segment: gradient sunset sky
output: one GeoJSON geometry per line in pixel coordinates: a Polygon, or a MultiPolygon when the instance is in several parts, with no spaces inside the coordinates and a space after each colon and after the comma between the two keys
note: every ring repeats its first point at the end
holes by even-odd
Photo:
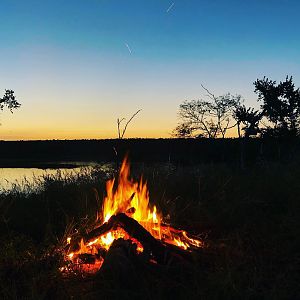
{"type": "Polygon", "coordinates": [[[10,140],[49,139],[117,138],[116,118],[129,116],[139,109],[143,109],[128,129],[126,137],[168,137],[178,121],[177,114],[179,104],[184,100],[198,99],[205,96],[201,83],[218,96],[225,93],[240,94],[245,98],[245,104],[258,107],[252,82],[265,75],[274,80],[284,80],[287,75],[293,75],[296,86],[300,86],[300,23],[299,18],[300,0],[292,0],[149,0],[0,0],[0,71],[0,98],[6,89],[12,89],[23,106],[12,115],[8,111],[0,112],[0,139],[10,140]]]}

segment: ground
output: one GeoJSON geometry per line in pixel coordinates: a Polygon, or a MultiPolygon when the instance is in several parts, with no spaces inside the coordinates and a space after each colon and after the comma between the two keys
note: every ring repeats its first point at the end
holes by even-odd
{"type": "Polygon", "coordinates": [[[105,181],[116,173],[112,169],[110,174],[99,169],[84,170],[79,174],[63,178],[58,175],[46,177],[40,183],[42,188],[38,190],[28,187],[25,192],[18,187],[0,195],[1,221],[0,230],[2,242],[0,246],[0,297],[4,299],[67,299],[74,298],[133,299],[137,298],[152,299],[294,299],[300,298],[299,279],[300,281],[299,238],[300,189],[299,185],[300,171],[300,163],[295,160],[287,162],[261,160],[242,167],[227,163],[183,164],[169,162],[165,163],[133,163],[133,177],[137,178],[142,174],[148,182],[151,201],[156,204],[165,217],[177,226],[184,228],[194,234],[200,234],[207,246],[188,268],[178,265],[150,267],[135,265],[126,281],[119,277],[99,275],[85,278],[75,277],[64,278],[58,269],[62,262],[59,248],[67,233],[75,227],[79,228],[94,218],[105,192],[105,181]]]}

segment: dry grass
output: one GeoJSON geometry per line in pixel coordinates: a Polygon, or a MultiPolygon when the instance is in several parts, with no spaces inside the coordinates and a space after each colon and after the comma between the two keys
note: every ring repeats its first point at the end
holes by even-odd
{"type": "Polygon", "coordinates": [[[143,173],[148,182],[151,199],[172,222],[188,229],[194,233],[201,233],[205,236],[210,247],[201,257],[196,257],[192,267],[164,266],[155,269],[143,267],[137,268],[132,277],[132,284],[124,284],[110,278],[97,277],[85,279],[79,278],[64,280],[57,271],[61,257],[52,251],[62,238],[68,225],[73,224],[86,224],[86,220],[93,220],[101,201],[97,200],[96,193],[102,200],[106,179],[111,175],[98,170],[86,171],[64,178],[60,175],[45,177],[40,183],[41,189],[27,187],[25,192],[18,186],[0,195],[0,229],[2,241],[0,248],[0,297],[7,299],[87,298],[126,299],[125,294],[130,298],[157,299],[179,298],[194,299],[295,299],[300,297],[300,292],[298,288],[300,263],[299,251],[300,169],[296,163],[290,164],[266,163],[250,167],[243,171],[235,169],[228,165],[217,164],[186,166],[167,164],[133,164],[133,177],[143,173]]]}

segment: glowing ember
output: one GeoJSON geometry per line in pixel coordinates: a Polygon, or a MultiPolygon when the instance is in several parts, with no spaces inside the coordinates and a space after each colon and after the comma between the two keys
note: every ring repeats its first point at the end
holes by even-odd
{"type": "MultiPolygon", "coordinates": [[[[103,224],[109,221],[111,217],[120,213],[124,213],[128,216],[135,220],[141,225],[155,238],[166,244],[171,244],[188,251],[191,248],[198,248],[202,246],[202,242],[196,239],[190,238],[185,231],[175,229],[163,223],[162,217],[155,206],[151,207],[149,204],[149,194],[146,182],[141,178],[139,182],[134,182],[130,177],[130,172],[128,160],[129,159],[125,158],[121,167],[118,179],[109,180],[106,185],[107,196],[104,199],[102,212],[103,224]]],[[[92,273],[100,269],[104,260],[100,253],[104,251],[108,250],[114,241],[120,238],[125,240],[129,240],[135,244],[137,252],[143,252],[143,247],[140,242],[130,236],[124,229],[117,227],[109,231],[86,243],[81,239],[79,250],[67,254],[66,260],[76,265],[86,265],[80,267],[83,272],[92,273]]],[[[67,244],[71,243],[70,236],[67,240],[67,244]]]]}

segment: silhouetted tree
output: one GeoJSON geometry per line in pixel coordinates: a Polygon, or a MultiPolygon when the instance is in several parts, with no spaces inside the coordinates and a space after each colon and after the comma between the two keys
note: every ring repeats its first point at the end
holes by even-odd
{"type": "Polygon", "coordinates": [[[257,136],[256,135],[260,132],[259,123],[263,116],[262,112],[257,111],[259,110],[254,110],[254,108],[247,108],[243,105],[241,105],[236,107],[233,113],[233,117],[236,121],[237,122],[238,134],[240,138],[241,136],[241,130],[245,131],[244,132],[244,137],[247,138],[251,135],[257,136]],[[241,128],[241,125],[245,126],[241,128]]]}
{"type": "Polygon", "coordinates": [[[14,95],[14,91],[12,90],[5,90],[5,94],[4,94],[3,98],[0,98],[0,108],[1,112],[6,106],[12,113],[14,111],[12,110],[19,108],[20,106],[20,104],[16,99],[14,95]]]}
{"type": "Polygon", "coordinates": [[[179,108],[179,116],[182,122],[173,130],[173,135],[177,137],[202,137],[215,138],[220,136],[224,139],[227,130],[236,126],[236,122],[233,123],[234,119],[232,117],[233,112],[236,107],[240,105],[241,101],[241,95],[233,96],[230,93],[217,97],[204,87],[202,86],[208,94],[209,101],[201,100],[203,99],[198,100],[184,101],[179,108]]]}
{"type": "Polygon", "coordinates": [[[193,135],[194,128],[193,128],[188,124],[182,123],[177,126],[174,131],[175,133],[174,135],[177,137],[181,138],[185,138],[192,137],[193,135]]]}
{"type": "Polygon", "coordinates": [[[276,84],[276,81],[272,81],[265,77],[261,80],[254,81],[255,91],[258,95],[258,101],[264,101],[261,106],[263,115],[268,119],[269,123],[267,127],[264,131],[264,135],[268,135],[278,137],[297,136],[300,132],[300,92],[299,88],[295,89],[292,77],[287,76],[285,81],[276,84]]]}

